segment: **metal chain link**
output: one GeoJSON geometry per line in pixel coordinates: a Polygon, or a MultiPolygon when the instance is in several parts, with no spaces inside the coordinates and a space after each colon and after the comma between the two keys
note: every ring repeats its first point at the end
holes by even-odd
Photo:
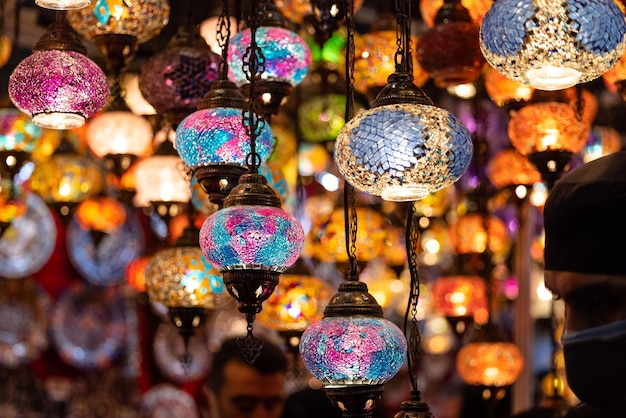
{"type": "Polygon", "coordinates": [[[231,30],[231,24],[229,6],[229,0],[222,0],[222,10],[218,19],[217,34],[217,40],[221,50],[221,58],[219,64],[219,72],[221,80],[226,80],[228,77],[228,52],[231,30]]]}
{"type": "Polygon", "coordinates": [[[404,332],[407,337],[408,349],[408,353],[407,357],[409,376],[413,390],[417,392],[417,381],[421,349],[421,338],[418,326],[418,306],[420,294],[420,281],[418,271],[418,260],[417,249],[419,237],[419,226],[416,212],[414,204],[410,204],[407,216],[406,227],[406,235],[405,235],[408,264],[410,275],[410,293],[404,319],[404,332]]]}
{"type": "Polygon", "coordinates": [[[244,123],[245,132],[250,137],[250,152],[246,158],[246,161],[250,172],[256,173],[261,161],[260,157],[256,150],[256,138],[258,137],[266,122],[261,116],[261,105],[255,94],[257,82],[261,81],[261,76],[265,71],[265,58],[261,49],[257,42],[256,38],[257,30],[260,26],[265,16],[266,5],[264,0],[261,1],[251,1],[249,12],[245,18],[251,33],[251,39],[242,58],[242,69],[249,84],[249,95],[248,100],[244,105],[242,112],[242,116],[244,123]]]}

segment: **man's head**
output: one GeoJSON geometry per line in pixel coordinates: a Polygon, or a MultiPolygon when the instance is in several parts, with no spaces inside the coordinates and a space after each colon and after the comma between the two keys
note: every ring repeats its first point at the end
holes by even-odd
{"type": "Polygon", "coordinates": [[[568,381],[576,395],[585,402],[600,405],[614,402],[623,397],[623,384],[626,380],[626,317],[626,152],[622,151],[588,163],[570,172],[557,182],[547,199],[544,210],[545,242],[545,282],[547,287],[564,300],[566,310],[563,342],[568,381]]]}
{"type": "Polygon", "coordinates": [[[223,342],[219,351],[215,354],[210,372],[206,384],[210,406],[213,418],[277,418],[281,415],[285,398],[285,381],[287,369],[287,358],[281,348],[265,340],[259,357],[250,365],[241,354],[237,339],[233,338],[223,342]]]}

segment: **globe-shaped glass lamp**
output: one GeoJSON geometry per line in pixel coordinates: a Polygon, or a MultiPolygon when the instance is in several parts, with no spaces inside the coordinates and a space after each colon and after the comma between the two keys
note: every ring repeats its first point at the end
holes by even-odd
{"type": "Polygon", "coordinates": [[[456,254],[481,254],[488,250],[495,255],[503,255],[508,253],[511,245],[511,240],[508,234],[506,226],[502,220],[496,216],[492,215],[483,215],[479,213],[469,213],[460,217],[450,225],[449,232],[450,241],[454,249],[456,254]]]}
{"type": "Polygon", "coordinates": [[[147,290],[149,298],[167,307],[198,307],[206,309],[215,309],[221,307],[230,297],[225,290],[221,275],[216,269],[211,266],[202,254],[200,247],[174,246],[176,247],[161,250],[155,254],[147,265],[145,273],[147,290]]]}
{"type": "Polygon", "coordinates": [[[210,49],[195,27],[187,24],[179,27],[178,32],[169,42],[165,49],[149,58],[142,66],[139,81],[139,86],[144,98],[176,128],[182,119],[197,110],[200,101],[208,92],[212,84],[218,77],[218,64],[220,57],[210,49]]]}
{"type": "Polygon", "coordinates": [[[332,285],[314,276],[293,274],[284,274],[281,278],[273,293],[264,304],[264,308],[257,317],[260,322],[269,328],[279,331],[301,333],[312,323],[321,319],[325,307],[333,293],[332,285]]]}
{"type": "Polygon", "coordinates": [[[325,310],[323,318],[309,326],[302,336],[300,343],[300,352],[304,365],[310,373],[324,384],[327,395],[333,403],[344,411],[371,411],[379,398],[385,382],[391,379],[399,370],[405,360],[407,343],[403,334],[396,325],[382,317],[382,310],[363,282],[348,280],[341,284],[337,292],[331,299],[325,310]]]}
{"type": "Polygon", "coordinates": [[[457,354],[457,369],[462,379],[467,383],[471,385],[493,387],[501,387],[513,384],[520,374],[524,365],[524,359],[519,348],[515,344],[508,342],[502,330],[489,322],[476,330],[474,335],[470,337],[470,342],[463,346],[457,354]]]}
{"type": "Polygon", "coordinates": [[[434,26],[426,31],[421,35],[416,48],[418,62],[434,81],[437,87],[446,87],[472,83],[480,76],[485,62],[481,52],[478,40],[479,38],[480,26],[473,21],[468,10],[462,5],[461,0],[447,0],[437,13],[434,26]]]}
{"type": "Polygon", "coordinates": [[[138,257],[134,258],[128,265],[126,269],[126,281],[131,288],[138,292],[142,293],[147,291],[146,284],[146,279],[145,275],[146,271],[146,267],[153,257],[150,255],[145,255],[138,257]]]}
{"type": "Polygon", "coordinates": [[[128,110],[109,110],[95,115],[88,123],[86,135],[89,148],[97,158],[104,160],[106,168],[120,177],[136,159],[148,156],[152,150],[153,131],[152,126],[147,119],[128,110]]]}
{"type": "Polygon", "coordinates": [[[621,58],[624,48],[624,36],[626,32],[626,23],[624,15],[615,2],[598,0],[591,1],[569,0],[562,2],[523,0],[496,1],[484,17],[480,33],[480,47],[488,63],[498,71],[510,79],[544,90],[559,90],[596,79],[613,66],[621,58]]]}
{"type": "Polygon", "coordinates": [[[77,154],[62,154],[53,154],[48,160],[37,163],[29,180],[29,188],[40,196],[47,203],[56,209],[63,219],[70,215],[76,205],[83,200],[97,195],[102,191],[105,185],[104,173],[99,165],[91,158],[77,154]]]}
{"type": "Polygon", "coordinates": [[[582,149],[588,137],[590,130],[590,125],[583,120],[569,104],[557,102],[542,102],[527,105],[520,109],[509,121],[508,132],[511,142],[517,151],[526,156],[534,153],[546,151],[566,151],[574,154],[582,149]]]}
{"type": "MultiPolygon", "coordinates": [[[[307,74],[311,63],[311,57],[309,48],[305,41],[296,33],[284,28],[272,26],[260,26],[256,32],[256,41],[265,58],[265,70],[261,75],[262,80],[276,81],[288,84],[293,87],[299,84],[307,74]]],[[[229,78],[239,86],[249,83],[242,67],[244,53],[251,42],[251,30],[247,28],[235,34],[230,41],[228,50],[229,78]]]]}
{"type": "MultiPolygon", "coordinates": [[[[395,30],[380,30],[355,37],[355,59],[354,68],[355,88],[359,91],[364,92],[384,86],[387,82],[387,78],[395,71],[395,57],[397,50],[396,40],[397,35],[395,30]]],[[[428,81],[429,77],[428,73],[422,68],[417,59],[417,54],[415,48],[412,48],[413,74],[415,84],[421,87],[428,81]]],[[[413,46],[417,45],[419,39],[415,36],[411,36],[411,42],[413,46]]]]}
{"type": "Polygon", "coordinates": [[[97,64],[87,57],[87,51],[65,20],[65,16],[61,12],[57,12],[56,21],[49,26],[46,32],[33,47],[33,53],[18,64],[10,75],[8,88],[9,96],[16,108],[33,117],[33,122],[43,127],[55,129],[70,129],[82,126],[86,120],[104,107],[109,94],[109,86],[105,74],[97,64]],[[33,84],[39,87],[32,88],[33,84]]]}
{"type": "MultiPolygon", "coordinates": [[[[473,22],[480,26],[485,15],[493,3],[493,0],[462,0],[461,3],[469,12],[473,22]]],[[[424,22],[430,28],[435,27],[435,20],[437,13],[444,4],[444,0],[420,0],[419,5],[420,14],[424,22]]]]}
{"type": "MultiPolygon", "coordinates": [[[[136,193],[134,197],[133,204],[138,207],[148,207],[163,203],[168,205],[188,202],[191,196],[191,192],[189,184],[184,175],[184,165],[178,155],[170,154],[162,154],[155,151],[155,154],[150,157],[141,160],[136,163],[135,176],[135,183],[136,193]]],[[[165,213],[160,213],[162,216],[169,215],[175,216],[178,213],[168,213],[167,209],[165,213]]],[[[169,143],[168,147],[171,147],[171,142],[165,141],[169,143]]]]}
{"type": "Polygon", "coordinates": [[[120,202],[110,197],[95,197],[81,201],[76,210],[74,216],[81,228],[88,230],[99,231],[105,233],[111,232],[122,225],[126,219],[126,210],[120,202]]]}
{"type": "Polygon", "coordinates": [[[261,79],[255,83],[255,92],[250,92],[250,84],[247,78],[251,75],[245,72],[243,66],[244,53],[251,44],[251,30],[247,28],[240,31],[233,35],[230,41],[228,51],[229,78],[241,87],[245,96],[254,95],[261,104],[265,118],[269,120],[278,113],[294,86],[298,85],[305,78],[311,63],[311,54],[308,45],[297,33],[280,26],[262,26],[256,30],[256,43],[265,57],[263,71],[260,75],[261,79]]]}
{"type": "MultiPolygon", "coordinates": [[[[237,108],[221,107],[198,110],[186,117],[179,125],[176,130],[176,149],[184,162],[190,169],[195,170],[203,166],[211,164],[237,164],[243,167],[247,167],[246,158],[250,152],[250,140],[246,132],[242,117],[242,110],[237,108]]],[[[272,151],[274,139],[269,123],[264,123],[256,139],[256,151],[259,155],[261,162],[266,161],[272,151]]]]}
{"type": "Polygon", "coordinates": [[[363,112],[344,125],[335,143],[334,157],[337,167],[346,180],[358,190],[393,201],[419,200],[452,184],[459,179],[469,166],[473,151],[473,146],[469,132],[459,119],[442,108],[425,104],[390,104],[378,106],[363,112]]]}
{"type": "Polygon", "coordinates": [[[35,4],[40,7],[56,10],[67,10],[80,9],[89,6],[93,0],[35,0],[35,4]]]}
{"type": "Polygon", "coordinates": [[[490,66],[486,66],[484,73],[484,83],[486,92],[490,99],[499,107],[512,107],[517,103],[523,103],[531,99],[535,89],[529,85],[512,80],[506,77],[494,69],[490,66]]]}
{"type": "Polygon", "coordinates": [[[35,150],[45,132],[45,130],[38,125],[34,123],[30,117],[17,109],[0,109],[0,151],[21,151],[29,154],[35,150]]]}
{"type": "Polygon", "coordinates": [[[139,43],[145,43],[159,34],[169,21],[170,7],[168,0],[141,0],[130,2],[115,0],[100,0],[92,2],[90,6],[67,12],[67,19],[71,26],[83,37],[90,40],[99,35],[115,34],[136,36],[139,43]]]}
{"type": "MultiPolygon", "coordinates": [[[[277,7],[284,17],[295,23],[301,23],[305,17],[314,13],[313,7],[310,1],[303,0],[277,0],[275,3],[277,7]]],[[[343,9],[343,2],[339,1],[330,1],[327,6],[333,18],[342,18],[346,15],[343,9]]],[[[354,13],[358,12],[361,8],[365,0],[355,0],[352,7],[354,13]]]]}
{"type": "Polygon", "coordinates": [[[482,278],[478,276],[442,276],[435,280],[431,286],[430,291],[433,311],[446,316],[455,326],[455,331],[459,332],[463,330],[458,328],[458,324],[469,319],[480,319],[480,322],[485,322],[485,317],[488,317],[488,306],[486,281],[482,278]]]}
{"type": "MultiPolygon", "coordinates": [[[[309,255],[324,262],[339,263],[345,263],[349,260],[346,253],[345,228],[345,216],[342,208],[334,208],[330,214],[326,214],[323,219],[317,219],[313,224],[307,235],[307,250],[309,255]]],[[[356,208],[357,218],[357,246],[356,251],[357,261],[367,262],[383,255],[386,248],[387,233],[386,229],[387,223],[384,217],[374,209],[364,206],[356,208]]]]}
{"type": "Polygon", "coordinates": [[[494,155],[489,164],[488,169],[488,176],[491,182],[496,188],[500,189],[512,186],[523,185],[530,186],[541,181],[541,175],[534,165],[525,157],[515,150],[516,149],[505,149],[494,155]]]}

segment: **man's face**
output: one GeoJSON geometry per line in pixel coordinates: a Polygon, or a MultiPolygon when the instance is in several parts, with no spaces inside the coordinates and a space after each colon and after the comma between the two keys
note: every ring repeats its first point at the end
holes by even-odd
{"type": "Polygon", "coordinates": [[[570,332],[583,330],[626,319],[626,277],[605,275],[588,274],[558,271],[546,270],[544,274],[545,284],[555,295],[563,299],[565,304],[565,329],[570,332]]]}
{"type": "Polygon", "coordinates": [[[249,417],[260,418],[279,418],[282,412],[285,398],[284,388],[285,382],[285,373],[279,373],[268,375],[261,374],[252,367],[232,360],[224,367],[224,384],[217,394],[217,406],[221,418],[245,418],[249,417]]]}

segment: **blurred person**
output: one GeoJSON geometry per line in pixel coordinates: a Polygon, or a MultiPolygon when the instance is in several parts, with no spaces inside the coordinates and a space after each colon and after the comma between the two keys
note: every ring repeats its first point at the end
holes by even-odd
{"type": "Polygon", "coordinates": [[[215,353],[211,367],[205,383],[204,391],[208,404],[210,418],[279,418],[282,413],[286,397],[285,385],[288,366],[287,358],[282,348],[266,340],[263,343],[263,347],[257,359],[251,364],[241,355],[237,338],[229,338],[222,343],[219,351],[215,353]]]}
{"type": "Polygon", "coordinates": [[[563,299],[565,307],[564,329],[561,338],[564,353],[566,376],[572,391],[583,403],[567,414],[567,418],[582,417],[622,418],[626,416],[626,196],[626,151],[620,151],[580,166],[562,177],[549,193],[544,209],[545,245],[545,285],[558,297],[563,299]]]}

